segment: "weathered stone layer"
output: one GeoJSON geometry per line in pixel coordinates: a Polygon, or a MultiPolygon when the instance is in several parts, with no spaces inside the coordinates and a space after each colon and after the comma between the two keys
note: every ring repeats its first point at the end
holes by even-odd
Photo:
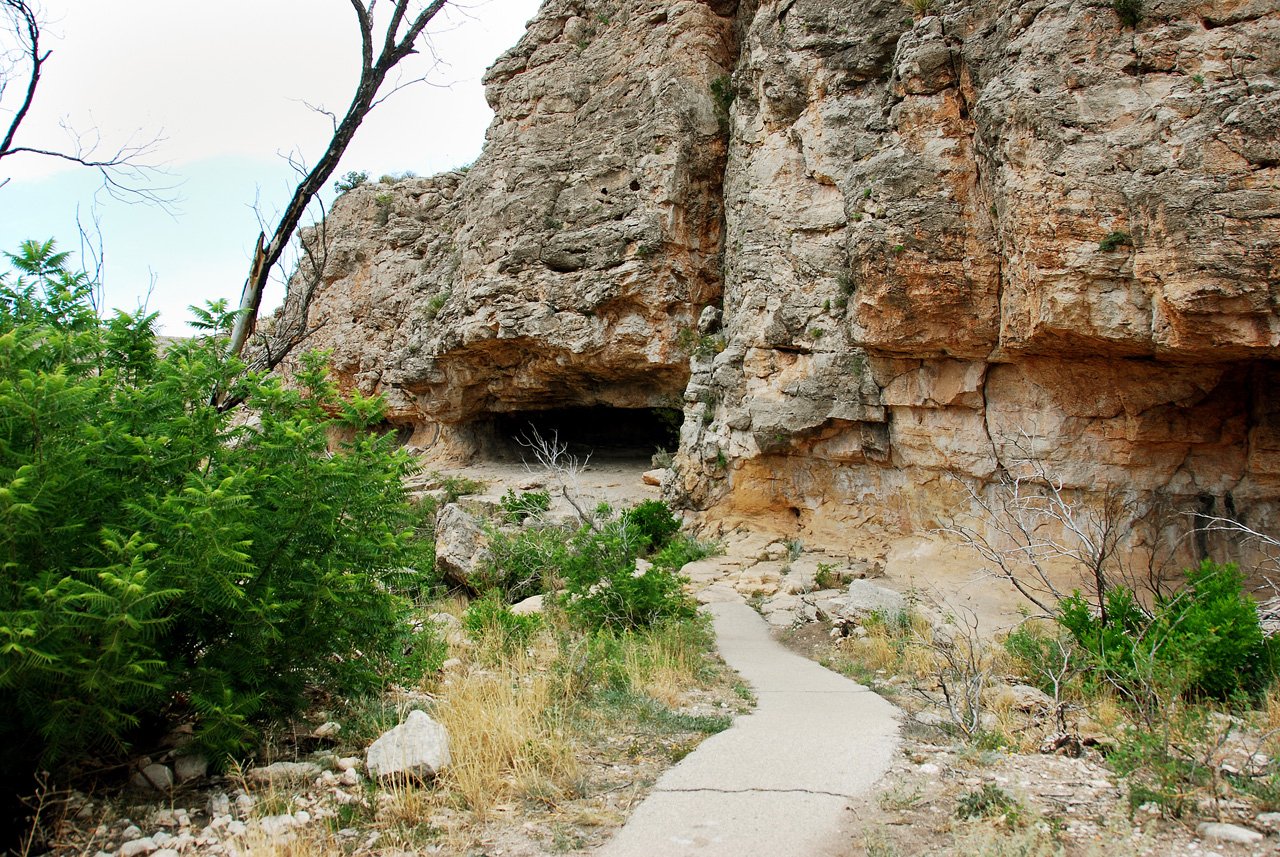
{"type": "Polygon", "coordinates": [[[388,396],[391,421],[415,427],[414,443],[443,456],[476,452],[468,427],[494,414],[599,405],[630,408],[685,405],[677,475],[667,495],[723,516],[772,514],[796,528],[835,535],[856,525],[904,532],[929,528],[956,511],[967,495],[948,473],[980,486],[1037,465],[1087,495],[1119,488],[1146,506],[1234,515],[1256,526],[1273,527],[1280,480],[1280,1],[1148,2],[1136,29],[1123,25],[1109,3],[1053,0],[940,3],[938,13],[915,17],[899,0],[769,0],[758,5],[550,0],[485,78],[496,115],[483,156],[468,171],[359,188],[340,198],[330,219],[327,282],[311,314],[342,385],[388,396]]]}

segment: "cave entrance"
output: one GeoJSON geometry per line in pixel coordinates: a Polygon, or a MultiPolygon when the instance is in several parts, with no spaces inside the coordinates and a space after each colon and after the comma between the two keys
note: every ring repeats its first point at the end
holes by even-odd
{"type": "Polygon", "coordinates": [[[573,407],[569,408],[522,411],[494,415],[490,440],[485,453],[494,458],[534,461],[531,452],[522,442],[536,434],[547,440],[557,437],[560,444],[567,445],[568,453],[581,459],[590,455],[592,460],[610,459],[647,460],[660,448],[672,452],[678,447],[682,411],[670,408],[573,407]]]}

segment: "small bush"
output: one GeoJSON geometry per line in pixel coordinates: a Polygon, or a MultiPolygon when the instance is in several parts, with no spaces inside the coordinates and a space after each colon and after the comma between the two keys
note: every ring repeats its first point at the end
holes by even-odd
{"type": "Polygon", "coordinates": [[[565,559],[569,534],[564,529],[556,527],[532,527],[510,534],[490,526],[488,534],[488,558],[474,573],[473,578],[479,588],[501,590],[509,601],[516,601],[552,589],[565,559]]]}
{"type": "Polygon", "coordinates": [[[599,530],[584,528],[575,535],[563,569],[566,587],[564,601],[566,611],[572,619],[588,627],[642,628],[656,625],[668,620],[692,618],[697,606],[683,590],[684,580],[672,569],[656,565],[643,572],[636,570],[636,559],[649,540],[634,526],[619,519],[604,524],[599,530]]]}
{"type": "Polygon", "coordinates": [[[1157,690],[1223,699],[1237,692],[1255,692],[1276,675],[1277,642],[1263,636],[1253,602],[1243,591],[1243,577],[1235,565],[1221,566],[1207,560],[1197,569],[1187,572],[1187,586],[1171,597],[1158,599],[1152,612],[1145,611],[1131,591],[1119,586],[1106,592],[1104,611],[1096,617],[1079,591],[1061,602],[1059,622],[1070,631],[1089,658],[1095,674],[1119,688],[1140,705],[1148,704],[1157,690]]]}
{"type": "Polygon", "coordinates": [[[1099,242],[1098,246],[1100,251],[1105,252],[1111,252],[1121,246],[1133,246],[1133,241],[1132,237],[1128,232],[1118,230],[1110,233],[1103,237],[1099,242]]]}
{"type": "Polygon", "coordinates": [[[815,575],[815,584],[818,589],[836,589],[842,587],[845,581],[844,576],[837,569],[835,564],[819,562],[817,571],[815,575]]]}
{"type": "Polygon", "coordinates": [[[672,535],[679,531],[680,523],[673,515],[667,504],[661,501],[646,500],[630,510],[624,511],[622,518],[625,526],[634,526],[644,540],[644,551],[659,549],[667,543],[672,535]]]}
{"type": "Polygon", "coordinates": [[[962,794],[958,800],[955,815],[961,820],[1004,817],[1013,827],[1021,811],[1021,805],[1001,788],[990,783],[985,783],[980,789],[962,794]]]}
{"type": "Polygon", "coordinates": [[[439,487],[442,492],[441,504],[446,505],[457,502],[461,497],[484,492],[486,482],[461,476],[441,476],[438,472],[431,475],[438,480],[439,487]]]}
{"type": "Polygon", "coordinates": [[[1142,0],[1113,0],[1112,7],[1122,24],[1131,28],[1136,28],[1142,18],[1143,8],[1142,0]]]}
{"type": "Polygon", "coordinates": [[[349,171],[341,178],[335,181],[334,186],[335,191],[340,194],[345,193],[358,187],[364,184],[368,181],[368,173],[364,171],[349,171]]]}
{"type": "Polygon", "coordinates": [[[526,648],[541,624],[541,617],[535,614],[523,615],[513,613],[497,592],[491,592],[482,598],[472,602],[464,613],[462,619],[463,627],[473,639],[490,648],[496,654],[508,654],[526,648]]]}
{"type": "Polygon", "coordinates": [[[689,536],[679,535],[673,538],[657,553],[651,558],[654,565],[669,569],[677,572],[687,564],[716,554],[718,550],[716,546],[699,541],[689,536]]]}
{"type": "Polygon", "coordinates": [[[517,495],[513,489],[508,488],[507,492],[498,503],[503,511],[503,516],[508,523],[517,524],[522,522],[528,517],[547,511],[551,504],[550,494],[545,491],[528,491],[517,495]]]}

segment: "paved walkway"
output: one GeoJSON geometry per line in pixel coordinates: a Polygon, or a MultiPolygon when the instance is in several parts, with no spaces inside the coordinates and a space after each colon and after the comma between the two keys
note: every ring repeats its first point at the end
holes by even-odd
{"type": "Polygon", "coordinates": [[[622,830],[598,853],[604,857],[664,857],[671,854],[710,857],[814,857],[846,850],[850,841],[848,799],[862,793],[881,777],[897,744],[896,709],[866,688],[787,650],[771,638],[763,620],[741,601],[709,604],[722,656],[752,687],[759,701],[753,713],[737,718],[730,729],[713,736],[660,778],[650,796],[637,808],[622,830]]]}

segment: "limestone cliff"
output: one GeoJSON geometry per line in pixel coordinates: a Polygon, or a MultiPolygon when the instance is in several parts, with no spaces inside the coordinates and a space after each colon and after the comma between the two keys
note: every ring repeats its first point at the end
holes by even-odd
{"type": "Polygon", "coordinates": [[[602,405],[632,409],[684,403],[677,472],[667,494],[724,516],[783,513],[796,527],[829,534],[868,522],[899,533],[932,526],[963,497],[949,472],[981,484],[1034,458],[1071,488],[1126,490],[1142,504],[1234,515],[1273,528],[1280,487],[1280,87],[1280,2],[1273,0],[1148,1],[1135,28],[1122,23],[1110,3],[1064,0],[945,2],[921,15],[897,0],[774,0],[765,3],[550,0],[486,79],[496,115],[484,153],[468,172],[359,188],[340,198],[331,217],[326,285],[311,315],[342,383],[389,396],[393,420],[434,456],[468,455],[483,447],[487,422],[499,414],[602,405]]]}

